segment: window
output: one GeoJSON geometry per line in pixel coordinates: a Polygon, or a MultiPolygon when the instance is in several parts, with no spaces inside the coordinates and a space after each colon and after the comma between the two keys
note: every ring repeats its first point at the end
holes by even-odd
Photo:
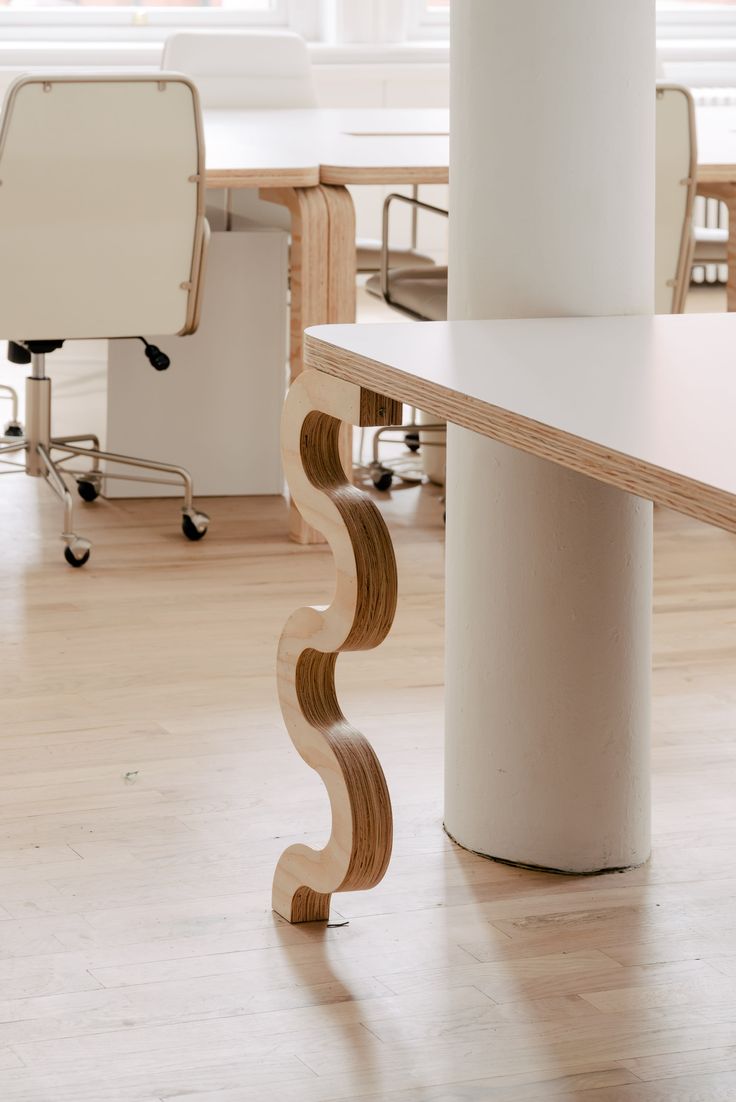
{"type": "Polygon", "coordinates": [[[0,29],[18,38],[68,38],[100,37],[104,29],[104,37],[144,39],[161,36],[163,29],[223,26],[292,26],[306,37],[314,38],[319,22],[319,0],[0,0],[0,29]]]}
{"type": "Polygon", "coordinates": [[[726,28],[732,28],[736,19],[736,0],[657,0],[657,19],[658,33],[667,32],[670,28],[681,33],[704,34],[718,35],[726,28]]]}
{"type": "Polygon", "coordinates": [[[429,38],[438,38],[447,39],[449,35],[449,18],[450,0],[410,0],[411,11],[409,16],[408,39],[429,38]]]}

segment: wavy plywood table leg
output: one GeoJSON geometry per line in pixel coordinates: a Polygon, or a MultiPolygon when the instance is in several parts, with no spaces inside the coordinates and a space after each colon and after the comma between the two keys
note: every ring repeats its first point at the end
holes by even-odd
{"type": "MultiPolygon", "coordinates": [[[[303,331],[310,326],[326,323],[330,320],[328,290],[329,262],[329,213],[322,189],[316,186],[307,188],[260,189],[259,196],[265,200],[286,206],[291,216],[290,285],[291,298],[290,319],[290,381],[294,381],[303,369],[303,331]]],[[[290,538],[301,545],[324,543],[322,536],[307,524],[299,512],[292,497],[290,519],[290,538]]]]}
{"type": "Polygon", "coordinates": [[[289,735],[304,761],[319,773],[327,789],[332,811],[332,832],[324,849],[316,850],[300,844],[289,847],[278,862],[273,885],[273,909],[292,923],[328,919],[332,892],[371,888],[381,880],[388,864],[392,842],[391,803],[380,763],[366,739],[350,725],[341,712],[335,688],[335,666],[340,651],[370,649],[383,641],[392,624],[396,602],[396,566],[390,537],[379,511],[368,496],[348,482],[339,454],[340,423],[364,426],[390,424],[398,415],[397,404],[351,383],[307,370],[292,384],[283,410],[282,441],[285,471],[293,497],[306,521],[325,535],[334,555],[337,590],[329,608],[301,608],[291,616],[282,634],[278,655],[279,698],[289,735]]]}

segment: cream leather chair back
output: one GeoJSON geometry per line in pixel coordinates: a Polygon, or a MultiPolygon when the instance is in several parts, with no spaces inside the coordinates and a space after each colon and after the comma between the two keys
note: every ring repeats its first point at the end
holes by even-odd
{"type": "Polygon", "coordinates": [[[19,340],[120,337],[150,333],[163,334],[188,333],[196,328],[201,274],[207,229],[204,214],[204,159],[201,120],[196,88],[178,74],[139,75],[34,75],[17,78],[6,93],[0,131],[0,338],[19,340]]]}
{"type": "Polygon", "coordinates": [[[298,35],[286,32],[253,32],[229,33],[215,32],[181,32],[168,38],[165,45],[162,65],[164,69],[184,72],[196,82],[204,108],[314,108],[317,103],[310,61],[305,41],[298,35]]]}
{"type": "Polygon", "coordinates": [[[656,91],[656,201],[655,260],[655,313],[678,313],[683,311],[688,285],[693,247],[692,211],[696,188],[697,154],[694,105],[690,92],[682,86],[659,84],[656,91]]]}

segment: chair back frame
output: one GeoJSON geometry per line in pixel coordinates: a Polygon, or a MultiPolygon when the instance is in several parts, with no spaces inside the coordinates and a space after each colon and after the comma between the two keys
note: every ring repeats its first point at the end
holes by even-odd
{"type": "Polygon", "coordinates": [[[656,88],[657,99],[661,100],[664,96],[676,94],[681,95],[685,98],[689,141],[689,159],[686,176],[679,181],[682,187],[686,188],[685,205],[675,272],[666,285],[672,287],[671,313],[683,313],[689,284],[694,246],[694,237],[692,225],[694,205],[697,189],[697,146],[695,109],[692,95],[689,89],[677,84],[658,82],[656,88]]]}
{"type": "MultiPolygon", "coordinates": [[[[195,211],[190,266],[187,280],[180,284],[181,289],[188,291],[183,324],[177,335],[185,335],[196,330],[199,317],[209,229],[205,215],[205,147],[199,95],[196,85],[191,79],[179,73],[163,72],[132,72],[120,73],[104,72],[76,73],[48,71],[19,76],[8,87],[3,104],[0,122],[0,187],[2,183],[3,166],[9,138],[14,128],[16,108],[23,93],[33,86],[41,86],[43,92],[51,93],[56,85],[80,84],[141,83],[157,84],[159,91],[165,91],[168,84],[174,83],[186,86],[191,94],[196,155],[195,171],[187,180],[196,187],[195,211]]],[[[24,339],[37,339],[45,334],[14,333],[13,337],[24,339]]],[[[76,337],[83,340],[85,333],[58,333],[57,338],[76,337]]],[[[134,335],[126,333],[108,333],[109,337],[134,335]]],[[[1,333],[3,337],[12,335],[1,333]]]]}

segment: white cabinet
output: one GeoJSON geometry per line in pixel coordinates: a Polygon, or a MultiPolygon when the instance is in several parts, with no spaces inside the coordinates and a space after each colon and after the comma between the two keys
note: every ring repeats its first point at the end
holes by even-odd
{"type": "MultiPolygon", "coordinates": [[[[139,340],[110,341],[108,365],[107,449],[182,465],[191,471],[197,496],[279,494],[283,490],[279,446],[279,423],[286,382],[287,346],[287,285],[288,239],[285,231],[255,226],[228,233],[214,231],[210,242],[200,327],[189,337],[160,337],[147,333],[141,335],[159,346],[171,357],[171,368],[159,373],[149,365],[139,340]]],[[[108,479],[106,492],[110,497],[164,496],[178,492],[171,488],[108,479]]]]}

